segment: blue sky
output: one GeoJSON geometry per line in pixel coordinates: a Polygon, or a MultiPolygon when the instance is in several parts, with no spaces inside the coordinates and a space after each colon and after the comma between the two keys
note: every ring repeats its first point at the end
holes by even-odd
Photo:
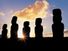
{"type": "Polygon", "coordinates": [[[7,8],[10,9],[16,9],[14,10],[20,9],[27,6],[27,5],[32,4],[36,1],[34,0],[0,0],[0,9],[2,10],[6,10],[7,8]]]}
{"type": "Polygon", "coordinates": [[[47,1],[51,4],[50,5],[54,6],[52,5],[56,6],[52,8],[60,8],[62,11],[62,16],[64,25],[65,23],[65,28],[68,28],[68,22],[67,24],[68,20],[68,13],[67,15],[68,11],[68,5],[67,7],[68,3],[68,0],[49,0],[47,1]]]}

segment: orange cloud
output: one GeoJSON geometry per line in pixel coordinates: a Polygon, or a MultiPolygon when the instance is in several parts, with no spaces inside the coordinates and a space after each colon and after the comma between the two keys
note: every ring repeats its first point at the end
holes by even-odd
{"type": "Polygon", "coordinates": [[[31,19],[31,20],[36,18],[39,17],[46,17],[47,15],[48,10],[47,12],[49,5],[49,3],[45,0],[37,0],[33,5],[29,5],[28,7],[18,11],[13,14],[15,15],[19,18],[24,19],[31,19]]]}
{"type": "Polygon", "coordinates": [[[0,12],[0,16],[4,16],[5,14],[2,12],[0,12]]]}

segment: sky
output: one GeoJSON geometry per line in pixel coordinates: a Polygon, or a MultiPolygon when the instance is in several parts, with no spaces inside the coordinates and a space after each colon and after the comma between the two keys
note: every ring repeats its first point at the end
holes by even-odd
{"type": "Polygon", "coordinates": [[[0,0],[0,35],[1,33],[3,24],[7,24],[8,26],[7,30],[8,28],[8,35],[6,36],[10,37],[10,32],[11,24],[11,20],[14,15],[16,15],[18,18],[17,22],[19,26],[18,32],[18,36],[19,38],[22,37],[22,30],[24,21],[30,21],[31,32],[30,33],[30,37],[34,37],[36,35],[34,34],[35,20],[36,18],[41,17],[42,19],[43,31],[44,29],[43,33],[43,36],[46,37],[52,37],[53,35],[52,36],[52,31],[51,27],[53,23],[52,20],[53,16],[52,18],[52,10],[56,8],[60,8],[62,11],[62,22],[64,23],[66,34],[65,32],[65,36],[68,36],[67,33],[68,35],[68,22],[67,24],[68,20],[68,13],[67,15],[68,11],[67,9],[68,9],[67,5],[68,5],[67,1],[68,3],[68,0],[0,0]]]}

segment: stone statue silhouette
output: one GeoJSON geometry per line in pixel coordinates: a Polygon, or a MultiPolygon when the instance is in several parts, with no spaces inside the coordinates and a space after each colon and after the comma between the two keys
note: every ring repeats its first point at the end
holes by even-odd
{"type": "Polygon", "coordinates": [[[30,34],[30,32],[29,21],[25,21],[24,23],[23,32],[25,34],[26,38],[29,38],[30,34]]]}
{"type": "Polygon", "coordinates": [[[37,18],[35,24],[36,25],[35,28],[35,32],[36,38],[42,38],[43,36],[42,37],[43,33],[43,26],[41,25],[42,21],[42,19],[41,18],[37,18]]]}
{"type": "Polygon", "coordinates": [[[17,37],[18,25],[16,22],[17,22],[17,17],[15,16],[13,16],[11,23],[12,24],[11,27],[11,39],[17,39],[17,37]]]}
{"type": "Polygon", "coordinates": [[[53,37],[56,39],[62,39],[64,35],[64,24],[62,22],[62,18],[61,13],[62,15],[61,9],[54,9],[53,12],[53,22],[52,27],[53,37]]]}
{"type": "Polygon", "coordinates": [[[7,39],[7,32],[8,32],[7,28],[7,24],[4,24],[2,28],[2,37],[3,39],[7,39]]]}

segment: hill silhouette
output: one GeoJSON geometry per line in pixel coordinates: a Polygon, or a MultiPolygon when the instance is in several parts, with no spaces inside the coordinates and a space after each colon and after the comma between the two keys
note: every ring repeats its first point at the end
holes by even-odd
{"type": "Polygon", "coordinates": [[[54,41],[53,38],[44,38],[38,42],[38,40],[34,38],[29,38],[29,42],[28,45],[26,45],[27,41],[24,42],[23,40],[19,40],[19,39],[17,41],[13,41],[13,40],[7,39],[7,40],[2,40],[2,39],[0,39],[0,48],[11,48],[12,50],[13,48],[18,48],[19,49],[19,48],[28,48],[31,49],[31,48],[36,48],[39,49],[39,48],[44,48],[45,49],[45,48],[68,48],[68,38],[65,38],[62,40],[61,41],[54,41]],[[39,42],[41,42],[39,43],[39,42]],[[39,44],[39,45],[38,45],[39,44]]]}

